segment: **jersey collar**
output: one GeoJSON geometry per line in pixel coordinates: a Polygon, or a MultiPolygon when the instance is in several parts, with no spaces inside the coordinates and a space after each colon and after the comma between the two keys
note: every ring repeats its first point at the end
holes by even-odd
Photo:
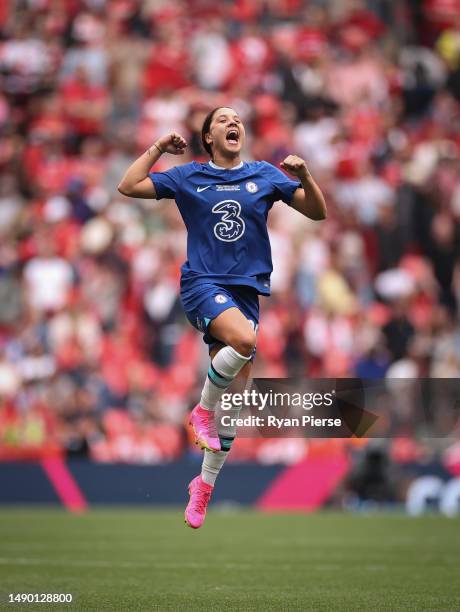
{"type": "Polygon", "coordinates": [[[242,161],[236,166],[230,169],[221,167],[216,164],[211,160],[207,163],[214,169],[225,170],[237,170],[242,168],[243,166],[243,161],[242,161]]]}

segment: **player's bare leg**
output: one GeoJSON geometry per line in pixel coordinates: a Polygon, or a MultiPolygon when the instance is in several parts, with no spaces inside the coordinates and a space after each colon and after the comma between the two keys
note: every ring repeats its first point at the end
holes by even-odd
{"type": "Polygon", "coordinates": [[[220,314],[211,322],[209,330],[211,335],[223,344],[211,359],[211,362],[199,402],[190,415],[190,422],[195,432],[196,442],[201,448],[216,452],[221,451],[221,445],[215,425],[214,412],[219,401],[239,372],[249,361],[255,346],[256,334],[249,320],[236,307],[231,307],[220,314]]]}
{"type": "MultiPolygon", "coordinates": [[[[217,418],[217,427],[219,438],[221,445],[221,451],[214,452],[205,451],[203,460],[201,476],[204,482],[210,485],[214,486],[217,477],[224,464],[236,436],[236,427],[233,425],[223,425],[217,418]]],[[[245,388],[252,369],[252,362],[248,362],[240,371],[228,390],[229,393],[242,393],[245,388]]],[[[229,422],[238,417],[241,410],[240,407],[233,407],[225,411],[226,416],[230,417],[229,422]]],[[[222,350],[222,347],[218,347],[216,351],[222,350]]]]}
{"type": "MultiPolygon", "coordinates": [[[[224,427],[218,424],[218,432],[220,441],[222,447],[220,451],[215,452],[205,449],[201,473],[191,481],[188,488],[190,499],[185,511],[185,522],[191,527],[196,529],[202,526],[205,519],[207,507],[210,500],[216,479],[227,458],[236,435],[236,427],[224,427]]],[[[244,390],[251,371],[252,363],[248,362],[240,371],[231,387],[231,391],[238,392],[244,390]]],[[[211,354],[213,358],[223,348],[223,344],[213,348],[211,354]]],[[[231,416],[237,416],[240,409],[235,409],[236,414],[231,416]]]]}
{"type": "MultiPolygon", "coordinates": [[[[236,435],[236,428],[232,426],[225,427],[219,424],[217,430],[221,447],[220,451],[212,451],[205,447],[201,474],[194,478],[189,485],[190,500],[185,511],[185,522],[194,529],[201,527],[205,519],[207,507],[211,497],[215,481],[226,460],[236,435]]],[[[233,392],[242,391],[245,387],[251,371],[252,363],[247,360],[229,386],[233,392]]],[[[213,364],[217,356],[228,347],[223,344],[214,346],[211,352],[211,359],[213,364]]]]}

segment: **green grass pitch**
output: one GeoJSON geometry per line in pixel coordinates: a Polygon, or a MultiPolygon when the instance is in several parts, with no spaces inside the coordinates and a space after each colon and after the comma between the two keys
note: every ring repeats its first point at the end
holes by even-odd
{"type": "Polygon", "coordinates": [[[435,516],[413,519],[399,515],[378,515],[360,516],[341,514],[263,514],[247,511],[224,512],[210,511],[204,529],[195,531],[185,527],[180,510],[94,510],[82,515],[71,515],[59,510],[3,509],[0,514],[0,609],[32,610],[165,611],[283,611],[426,610],[460,610],[460,521],[435,516]],[[7,595],[11,593],[73,593],[73,604],[7,604],[7,595]]]}

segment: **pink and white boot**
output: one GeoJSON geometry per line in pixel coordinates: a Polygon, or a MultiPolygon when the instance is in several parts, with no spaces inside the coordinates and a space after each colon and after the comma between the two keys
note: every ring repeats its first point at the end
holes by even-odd
{"type": "Polygon", "coordinates": [[[195,434],[196,442],[203,449],[207,449],[211,451],[216,452],[221,450],[221,446],[214,420],[214,411],[203,409],[199,403],[190,414],[189,424],[192,426],[195,434]]]}
{"type": "Polygon", "coordinates": [[[184,514],[186,524],[193,529],[199,529],[203,524],[205,519],[207,507],[214,487],[206,483],[202,479],[200,474],[190,482],[188,487],[190,499],[184,514]]]}

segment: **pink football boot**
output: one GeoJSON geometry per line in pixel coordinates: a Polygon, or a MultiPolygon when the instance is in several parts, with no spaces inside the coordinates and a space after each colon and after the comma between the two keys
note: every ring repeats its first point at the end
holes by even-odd
{"type": "Polygon", "coordinates": [[[205,519],[207,507],[214,487],[206,483],[202,479],[200,474],[190,482],[188,487],[190,498],[189,502],[184,513],[185,521],[190,528],[197,529],[203,525],[205,519]]]}
{"type": "Polygon", "coordinates": [[[203,449],[207,449],[211,451],[216,452],[221,450],[221,446],[214,420],[214,411],[207,410],[201,407],[199,403],[192,411],[190,415],[189,423],[193,428],[195,434],[196,442],[203,449]]]}

